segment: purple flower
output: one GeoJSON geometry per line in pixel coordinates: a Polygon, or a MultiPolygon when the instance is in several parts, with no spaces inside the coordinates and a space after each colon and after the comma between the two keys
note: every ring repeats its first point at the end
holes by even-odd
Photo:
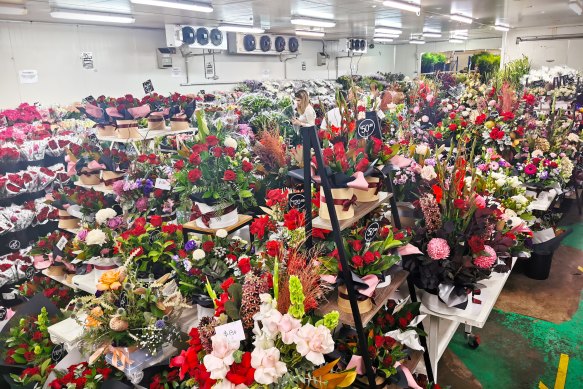
{"type": "Polygon", "coordinates": [[[123,220],[121,216],[116,216],[116,217],[109,219],[107,223],[107,226],[112,229],[115,229],[119,227],[123,224],[123,220]]]}
{"type": "Polygon", "coordinates": [[[153,188],[153,184],[152,180],[148,179],[144,180],[146,181],[142,181],[142,189],[143,193],[147,196],[152,192],[153,188]]]}
{"type": "Polygon", "coordinates": [[[139,212],[143,212],[147,210],[148,208],[148,200],[146,197],[142,197],[136,201],[136,208],[139,212]]]}
{"type": "Polygon", "coordinates": [[[196,249],[197,245],[196,244],[193,240],[188,240],[190,241],[187,241],[184,247],[186,251],[191,251],[195,249],[196,249]]]}
{"type": "Polygon", "coordinates": [[[118,180],[113,183],[112,188],[114,192],[117,196],[121,196],[123,193],[125,184],[123,180],[118,180]]]}
{"type": "Polygon", "coordinates": [[[548,178],[549,173],[545,170],[540,173],[540,177],[538,177],[542,180],[544,180],[548,178]]]}
{"type": "Polygon", "coordinates": [[[165,328],[166,324],[165,324],[164,320],[158,320],[155,322],[155,326],[157,329],[161,329],[165,328]]]}
{"type": "Polygon", "coordinates": [[[84,229],[77,233],[77,238],[82,241],[85,241],[86,237],[87,237],[88,231],[84,229]]]}
{"type": "Polygon", "coordinates": [[[425,165],[434,166],[435,166],[436,162],[435,159],[431,158],[427,158],[426,160],[425,158],[425,165]]]}

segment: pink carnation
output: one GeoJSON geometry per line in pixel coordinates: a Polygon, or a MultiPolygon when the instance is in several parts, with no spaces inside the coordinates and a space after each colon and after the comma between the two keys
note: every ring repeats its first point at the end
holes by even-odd
{"type": "Polygon", "coordinates": [[[483,269],[487,269],[491,268],[494,263],[496,262],[497,256],[495,251],[491,246],[485,245],[484,248],[485,253],[486,251],[486,255],[482,255],[475,258],[474,260],[474,264],[478,267],[483,269]]]}
{"type": "Polygon", "coordinates": [[[441,238],[433,238],[428,244],[427,248],[428,256],[434,260],[439,260],[446,259],[450,254],[450,248],[446,240],[441,238]]]}

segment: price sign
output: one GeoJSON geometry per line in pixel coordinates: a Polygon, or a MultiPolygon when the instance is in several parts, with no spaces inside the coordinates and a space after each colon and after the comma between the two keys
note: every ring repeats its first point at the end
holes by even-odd
{"type": "Polygon", "coordinates": [[[87,96],[87,97],[83,99],[83,101],[91,104],[95,104],[96,102],[95,98],[91,95],[87,96]]]}
{"type": "Polygon", "coordinates": [[[20,241],[15,239],[15,240],[10,241],[8,247],[12,250],[19,250],[21,246],[21,245],[20,241]]]}
{"type": "Polygon", "coordinates": [[[241,341],[246,339],[245,333],[242,324],[241,320],[229,323],[216,327],[215,332],[217,334],[221,334],[225,336],[229,341],[241,341]]]}
{"type": "Polygon", "coordinates": [[[63,359],[65,355],[65,351],[63,345],[61,344],[57,344],[53,349],[51,353],[51,359],[56,363],[57,363],[63,359]]]}
{"type": "Polygon", "coordinates": [[[62,236],[58,242],[57,241],[56,247],[60,250],[62,251],[66,245],[68,241],[66,237],[64,236],[62,236]]]}
{"type": "Polygon", "coordinates": [[[380,224],[378,222],[374,222],[369,225],[365,231],[364,236],[365,241],[368,243],[372,242],[375,238],[380,228],[380,224]]]}
{"type": "Polygon", "coordinates": [[[120,308],[126,308],[129,302],[128,301],[128,297],[126,292],[125,291],[121,293],[119,299],[119,304],[120,308]]]}
{"type": "Polygon", "coordinates": [[[155,184],[155,188],[163,190],[171,190],[171,187],[169,181],[165,179],[160,178],[156,178],[155,184]]]}
{"type": "Polygon", "coordinates": [[[156,230],[154,230],[150,232],[149,241],[150,239],[150,244],[153,244],[157,238],[160,233],[160,231],[156,230]]]}
{"type": "Polygon", "coordinates": [[[288,195],[288,206],[290,209],[294,208],[301,211],[305,209],[306,203],[305,197],[303,193],[292,193],[288,195]]]}
{"type": "Polygon", "coordinates": [[[34,276],[35,272],[35,269],[32,265],[25,270],[25,277],[30,280],[32,280],[34,276]]]}
{"type": "Polygon", "coordinates": [[[380,125],[376,112],[366,112],[365,119],[358,120],[356,124],[356,137],[359,139],[367,139],[373,136],[379,139],[382,139],[380,125]]]}
{"type": "Polygon", "coordinates": [[[7,315],[7,311],[5,307],[1,306],[0,307],[0,321],[4,321],[6,319],[7,315]]]}
{"type": "Polygon", "coordinates": [[[151,80],[146,80],[148,81],[143,82],[143,88],[145,93],[148,94],[154,91],[154,88],[152,83],[151,80]]]}

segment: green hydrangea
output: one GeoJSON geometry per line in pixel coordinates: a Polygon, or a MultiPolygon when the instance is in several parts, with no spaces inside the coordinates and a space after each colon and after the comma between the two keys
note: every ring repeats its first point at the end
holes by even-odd
{"type": "Polygon", "coordinates": [[[332,331],[338,326],[339,320],[339,316],[340,316],[338,311],[333,311],[331,312],[326,314],[323,318],[323,322],[322,324],[332,331]]]}
{"type": "Polygon", "coordinates": [[[298,277],[294,275],[291,275],[289,280],[290,300],[291,304],[288,313],[295,318],[299,319],[303,317],[305,312],[304,309],[304,301],[305,297],[303,291],[301,283],[298,277]]]}

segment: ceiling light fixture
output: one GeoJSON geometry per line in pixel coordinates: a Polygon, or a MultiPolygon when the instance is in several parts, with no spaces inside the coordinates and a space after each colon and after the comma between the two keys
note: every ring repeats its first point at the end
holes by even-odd
{"type": "Polygon", "coordinates": [[[320,31],[313,31],[301,30],[297,30],[296,29],[295,34],[299,36],[318,37],[324,37],[325,35],[325,33],[320,31]]]}
{"type": "Polygon", "coordinates": [[[392,42],[395,40],[391,38],[389,38],[375,37],[374,40],[376,42],[383,43],[387,43],[392,42]]]}
{"type": "Polygon", "coordinates": [[[328,27],[335,27],[336,23],[335,21],[327,19],[314,18],[301,16],[292,16],[291,21],[292,24],[299,25],[327,28],[328,27]]]}
{"type": "Polygon", "coordinates": [[[453,39],[462,40],[468,40],[468,36],[460,35],[454,35],[450,37],[453,39]]]}
{"type": "Polygon", "coordinates": [[[571,0],[573,1],[569,1],[569,8],[578,15],[580,16],[582,14],[583,10],[583,8],[578,0],[571,0]]]}
{"type": "Polygon", "coordinates": [[[421,9],[419,5],[401,1],[387,0],[383,2],[384,7],[385,6],[402,10],[416,13],[420,13],[420,9],[421,9]]]}
{"type": "Polygon", "coordinates": [[[412,39],[408,42],[411,44],[425,44],[425,41],[420,39],[412,39]]]}
{"type": "Polygon", "coordinates": [[[442,36],[442,34],[441,33],[431,32],[423,32],[423,37],[436,38],[441,38],[442,36]]]}
{"type": "Polygon", "coordinates": [[[510,27],[505,25],[496,24],[493,29],[504,32],[508,32],[510,29],[510,27]]]}
{"type": "Polygon", "coordinates": [[[153,0],[130,0],[131,3],[138,4],[154,6],[167,8],[180,9],[189,11],[202,12],[208,13],[209,12],[213,12],[213,8],[211,4],[206,3],[202,3],[181,1],[153,0]]]}
{"type": "Polygon", "coordinates": [[[402,32],[402,30],[401,29],[383,26],[375,26],[375,33],[379,33],[396,34],[401,34],[402,32]]]}
{"type": "Polygon", "coordinates": [[[396,38],[400,36],[400,34],[395,34],[381,33],[375,32],[374,37],[383,38],[396,38]]]}
{"type": "Polygon", "coordinates": [[[2,4],[1,6],[0,4],[0,14],[9,15],[26,15],[28,11],[26,7],[17,5],[6,4],[2,4]]]}
{"type": "Polygon", "coordinates": [[[50,13],[51,17],[59,19],[77,20],[84,21],[90,21],[112,23],[117,23],[130,24],[136,22],[133,16],[129,14],[122,14],[102,13],[81,11],[77,10],[72,10],[60,9],[58,10],[52,10],[50,13]]]}
{"type": "Polygon", "coordinates": [[[223,24],[218,27],[219,30],[226,32],[231,32],[254,33],[261,33],[265,32],[265,29],[257,27],[255,27],[252,25],[229,24],[228,24],[223,24]]]}
{"type": "Polygon", "coordinates": [[[458,21],[463,23],[470,24],[473,22],[473,19],[470,17],[458,14],[451,14],[450,17],[451,20],[458,21]]]}
{"type": "Polygon", "coordinates": [[[452,38],[448,40],[450,41],[448,42],[453,43],[464,43],[464,40],[460,39],[452,38]]]}

